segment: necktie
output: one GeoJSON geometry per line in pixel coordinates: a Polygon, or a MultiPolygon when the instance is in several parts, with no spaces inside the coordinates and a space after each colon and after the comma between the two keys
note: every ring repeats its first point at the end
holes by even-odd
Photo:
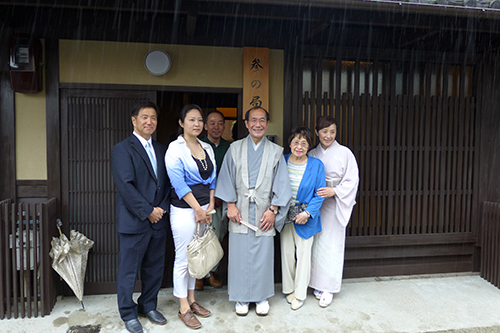
{"type": "Polygon", "coordinates": [[[153,148],[151,144],[151,142],[147,142],[146,147],[146,151],[148,155],[152,165],[155,175],[156,177],[157,175],[157,166],[156,159],[153,148]]]}

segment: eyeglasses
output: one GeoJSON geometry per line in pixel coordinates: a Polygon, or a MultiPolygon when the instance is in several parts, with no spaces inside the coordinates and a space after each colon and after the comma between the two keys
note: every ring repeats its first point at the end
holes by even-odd
{"type": "Polygon", "coordinates": [[[306,148],[310,145],[305,141],[300,142],[298,141],[292,141],[291,144],[291,146],[299,146],[299,145],[304,148],[306,148]]]}
{"type": "Polygon", "coordinates": [[[252,118],[247,122],[254,124],[258,124],[265,125],[267,122],[268,121],[264,118],[252,118]]]}

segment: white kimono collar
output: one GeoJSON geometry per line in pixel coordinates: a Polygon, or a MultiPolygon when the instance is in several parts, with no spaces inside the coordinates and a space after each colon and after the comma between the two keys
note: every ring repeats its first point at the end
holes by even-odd
{"type": "Polygon", "coordinates": [[[265,139],[266,141],[266,139],[265,135],[262,140],[257,144],[255,144],[255,143],[251,137],[249,134],[248,138],[249,136],[249,141],[250,141],[255,152],[257,150],[264,141],[265,139]]]}
{"type": "Polygon", "coordinates": [[[330,149],[334,146],[338,144],[339,143],[335,140],[329,147],[326,148],[328,149],[324,149],[322,145],[320,143],[319,146],[320,148],[322,153],[324,154],[330,149]]]}

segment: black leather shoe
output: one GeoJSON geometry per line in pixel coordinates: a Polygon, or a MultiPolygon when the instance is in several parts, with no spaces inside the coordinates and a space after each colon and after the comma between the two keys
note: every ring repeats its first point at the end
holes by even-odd
{"type": "Polygon", "coordinates": [[[152,310],[145,314],[138,314],[141,316],[148,317],[148,318],[152,323],[160,325],[164,325],[167,323],[167,319],[158,311],[156,310],[152,310]]]}
{"type": "Polygon", "coordinates": [[[132,333],[143,333],[143,329],[141,324],[138,319],[133,319],[125,322],[125,326],[128,331],[132,333]]]}

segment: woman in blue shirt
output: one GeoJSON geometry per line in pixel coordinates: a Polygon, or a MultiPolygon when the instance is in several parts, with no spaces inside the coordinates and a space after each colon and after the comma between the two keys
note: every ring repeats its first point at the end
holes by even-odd
{"type": "Polygon", "coordinates": [[[317,190],[326,185],[324,167],[322,162],[318,159],[307,155],[308,150],[312,147],[312,133],[307,127],[297,127],[292,130],[288,142],[292,152],[284,157],[287,163],[292,191],[292,201],[287,220],[292,222],[286,224],[281,233],[282,279],[283,294],[289,294],[286,298],[292,309],[296,310],[302,307],[307,294],[311,268],[311,251],[315,234],[321,231],[320,209],[324,199],[317,195],[317,190]],[[292,217],[297,210],[298,206],[306,209],[292,217]]]}
{"type": "Polygon", "coordinates": [[[202,111],[199,106],[193,104],[184,106],[179,116],[179,123],[182,129],[182,134],[169,145],[165,157],[166,168],[172,185],[170,213],[170,221],[175,247],[175,257],[173,273],[174,296],[180,299],[180,310],[177,316],[190,328],[195,329],[202,326],[194,314],[204,318],[212,313],[198,304],[194,298],[195,278],[190,275],[188,270],[187,247],[193,237],[197,223],[211,223],[211,215],[207,215],[208,211],[214,209],[214,193],[216,181],[216,166],[214,152],[210,145],[197,139],[204,126],[202,111]]]}

